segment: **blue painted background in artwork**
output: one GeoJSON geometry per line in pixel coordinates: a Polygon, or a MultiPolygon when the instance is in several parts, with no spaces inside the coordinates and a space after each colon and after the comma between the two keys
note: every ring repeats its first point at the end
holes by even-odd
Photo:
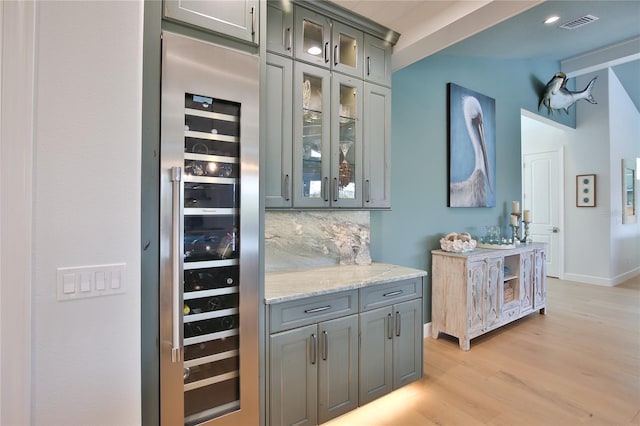
{"type": "Polygon", "coordinates": [[[496,203],[496,139],[495,134],[496,124],[494,99],[458,85],[451,83],[449,95],[450,109],[449,113],[450,125],[450,182],[461,182],[468,178],[474,171],[476,158],[464,118],[462,100],[464,96],[474,96],[479,102],[482,109],[485,140],[489,165],[489,175],[492,188],[487,184],[486,190],[487,198],[485,207],[494,207],[496,203]]]}

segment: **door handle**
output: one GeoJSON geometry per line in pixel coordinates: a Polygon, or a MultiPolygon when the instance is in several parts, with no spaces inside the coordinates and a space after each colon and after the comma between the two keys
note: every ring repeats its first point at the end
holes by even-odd
{"type": "Polygon", "coordinates": [[[182,171],[181,167],[171,167],[172,194],[172,229],[171,252],[172,274],[171,284],[172,302],[172,335],[171,356],[172,362],[182,362],[181,319],[183,313],[183,309],[181,299],[181,276],[180,272],[181,250],[180,243],[182,238],[181,225],[181,204],[182,171]]]}
{"type": "Polygon", "coordinates": [[[315,365],[317,361],[317,345],[318,343],[316,334],[315,333],[311,335],[311,365],[315,365]]]}
{"type": "Polygon", "coordinates": [[[553,233],[559,233],[560,231],[558,227],[553,227],[552,230],[553,233]]]}

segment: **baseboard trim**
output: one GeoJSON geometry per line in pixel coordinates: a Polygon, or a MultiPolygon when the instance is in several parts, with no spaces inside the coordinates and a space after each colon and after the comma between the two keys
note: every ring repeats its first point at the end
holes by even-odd
{"type": "Polygon", "coordinates": [[[626,281],[640,274],[640,266],[630,271],[624,273],[612,278],[608,278],[585,275],[578,274],[564,273],[564,280],[602,286],[613,287],[626,281]]]}
{"type": "Polygon", "coordinates": [[[426,338],[431,336],[431,322],[430,322],[423,325],[423,337],[426,338]]]}

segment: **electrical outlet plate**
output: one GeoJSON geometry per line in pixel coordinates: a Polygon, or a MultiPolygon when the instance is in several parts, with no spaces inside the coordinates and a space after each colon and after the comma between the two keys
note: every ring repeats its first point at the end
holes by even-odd
{"type": "Polygon", "coordinates": [[[72,267],[63,267],[57,268],[57,301],[74,300],[126,293],[126,263],[119,263],[117,264],[112,264],[72,267]]]}

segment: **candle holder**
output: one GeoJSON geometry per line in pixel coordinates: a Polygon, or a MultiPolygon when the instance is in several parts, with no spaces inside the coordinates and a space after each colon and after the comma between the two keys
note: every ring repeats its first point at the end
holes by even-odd
{"type": "Polygon", "coordinates": [[[519,236],[518,229],[519,231],[519,227],[520,226],[511,224],[510,226],[512,227],[512,237],[514,244],[516,244],[520,241],[519,236]]]}
{"type": "Polygon", "coordinates": [[[533,241],[532,240],[529,233],[529,227],[531,222],[527,221],[523,221],[524,229],[524,234],[522,239],[521,242],[526,243],[530,243],[533,241]]]}

